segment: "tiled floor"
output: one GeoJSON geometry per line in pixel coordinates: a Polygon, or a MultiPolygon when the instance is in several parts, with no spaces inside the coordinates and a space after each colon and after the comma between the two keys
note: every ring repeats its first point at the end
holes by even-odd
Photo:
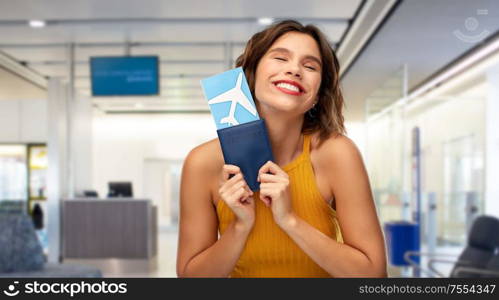
{"type": "MultiPolygon", "coordinates": [[[[462,247],[455,247],[448,246],[444,247],[437,247],[437,248],[434,254],[438,254],[438,256],[433,256],[434,259],[438,259],[444,261],[455,261],[464,248],[462,247]]],[[[414,277],[412,268],[408,267],[396,267],[389,265],[388,268],[388,277],[414,277]]],[[[428,267],[429,255],[422,255],[420,267],[421,266],[423,270],[418,277],[440,277],[431,271],[428,267]]],[[[445,277],[449,276],[453,266],[453,263],[443,262],[439,262],[434,264],[434,268],[445,277]]],[[[422,253],[428,253],[428,251],[424,245],[420,248],[422,253]]]]}

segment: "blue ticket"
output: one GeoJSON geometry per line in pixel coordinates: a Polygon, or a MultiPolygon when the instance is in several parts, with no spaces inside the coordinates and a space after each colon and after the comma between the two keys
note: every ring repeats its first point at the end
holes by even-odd
{"type": "Polygon", "coordinates": [[[205,97],[208,102],[211,112],[216,124],[217,129],[225,128],[249,122],[255,121],[260,119],[246,79],[242,68],[240,67],[200,80],[205,97]]]}

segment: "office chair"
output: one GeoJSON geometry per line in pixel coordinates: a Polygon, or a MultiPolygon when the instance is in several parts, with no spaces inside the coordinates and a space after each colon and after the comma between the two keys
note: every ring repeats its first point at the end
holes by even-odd
{"type": "Polygon", "coordinates": [[[469,233],[467,244],[457,259],[451,259],[454,255],[438,253],[434,254],[427,253],[423,253],[416,251],[409,251],[404,254],[404,258],[411,266],[432,277],[447,277],[435,268],[435,263],[453,263],[454,265],[448,277],[457,277],[462,278],[496,276],[495,272],[498,271],[499,260],[497,252],[499,248],[499,219],[491,216],[487,216],[483,215],[476,218],[469,233]],[[429,256],[428,265],[426,269],[420,266],[410,258],[416,256],[429,256]]]}
{"type": "Polygon", "coordinates": [[[491,277],[495,278],[499,277],[499,252],[497,252],[489,261],[484,269],[475,268],[467,267],[457,267],[454,271],[455,277],[462,277],[461,274],[470,275],[475,275],[471,277],[478,277],[487,278],[491,277]]]}

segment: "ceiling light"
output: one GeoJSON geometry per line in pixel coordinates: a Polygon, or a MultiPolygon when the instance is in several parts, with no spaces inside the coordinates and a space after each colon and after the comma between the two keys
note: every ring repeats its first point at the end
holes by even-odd
{"type": "Polygon", "coordinates": [[[269,25],[273,23],[275,19],[267,17],[262,17],[264,18],[258,18],[258,23],[261,25],[269,25]]]}
{"type": "Polygon", "coordinates": [[[41,28],[46,26],[46,22],[42,20],[30,20],[29,22],[29,26],[35,28],[41,28]]]}

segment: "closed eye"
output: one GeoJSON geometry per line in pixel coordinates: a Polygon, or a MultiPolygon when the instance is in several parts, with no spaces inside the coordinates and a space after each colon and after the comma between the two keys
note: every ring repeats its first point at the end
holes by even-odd
{"type": "Polygon", "coordinates": [[[315,72],[316,68],[312,66],[304,66],[307,68],[311,70],[314,70],[315,72]]]}
{"type": "Polygon", "coordinates": [[[276,60],[286,61],[286,59],[282,57],[275,57],[276,60]]]}

